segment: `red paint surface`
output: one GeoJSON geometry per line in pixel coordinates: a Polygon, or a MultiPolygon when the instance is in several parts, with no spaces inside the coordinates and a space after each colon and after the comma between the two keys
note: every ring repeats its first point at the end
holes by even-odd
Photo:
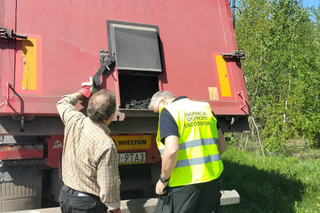
{"type": "Polygon", "coordinates": [[[26,150],[22,147],[18,150],[6,151],[0,151],[0,160],[11,160],[28,159],[34,159],[43,158],[44,156],[43,151],[42,149],[26,150]]]}
{"type": "Polygon", "coordinates": [[[64,136],[62,135],[58,135],[56,136],[51,136],[51,138],[47,139],[46,138],[46,143],[48,143],[48,152],[47,157],[44,161],[46,165],[52,168],[61,168],[61,164],[62,154],[63,147],[59,148],[54,147],[56,141],[59,141],[62,145],[63,143],[64,136]]]}
{"type": "MultiPolygon", "coordinates": [[[[164,64],[165,72],[159,76],[159,89],[171,91],[176,96],[185,95],[192,99],[205,101],[209,102],[216,115],[245,115],[250,113],[247,105],[242,111],[239,106],[243,105],[243,100],[236,93],[244,90],[244,98],[248,101],[241,68],[234,62],[229,62],[228,71],[232,94],[232,98],[215,101],[209,100],[208,87],[218,87],[217,82],[216,69],[213,65],[211,52],[230,53],[234,50],[238,50],[235,37],[228,0],[173,0],[62,0],[58,1],[44,0],[17,0],[17,5],[13,4],[11,0],[3,0],[0,4],[0,10],[5,12],[4,18],[0,21],[0,25],[6,27],[14,29],[18,34],[37,35],[42,38],[42,45],[38,60],[42,68],[42,76],[38,76],[38,85],[42,85],[42,89],[36,92],[30,92],[21,91],[20,81],[21,65],[19,61],[19,50],[14,40],[6,43],[0,40],[0,106],[6,97],[5,91],[6,83],[10,82],[19,96],[10,99],[11,105],[0,107],[0,115],[23,114],[48,115],[57,116],[56,103],[62,95],[72,93],[79,89],[82,82],[87,81],[89,76],[93,76],[99,68],[99,49],[108,49],[106,20],[124,21],[155,25],[159,25],[159,35],[163,46],[164,64]]],[[[115,79],[110,76],[103,76],[100,88],[107,88],[119,95],[117,72],[113,73],[115,79]]],[[[79,103],[78,108],[83,108],[79,103]]]]}

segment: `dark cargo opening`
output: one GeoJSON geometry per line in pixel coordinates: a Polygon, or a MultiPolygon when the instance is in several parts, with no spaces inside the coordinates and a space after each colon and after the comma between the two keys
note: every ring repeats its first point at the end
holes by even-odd
{"type": "Polygon", "coordinates": [[[148,108],[152,95],[158,91],[159,91],[158,80],[158,76],[129,75],[119,74],[119,86],[121,102],[120,108],[129,109],[148,109],[148,108]]]}

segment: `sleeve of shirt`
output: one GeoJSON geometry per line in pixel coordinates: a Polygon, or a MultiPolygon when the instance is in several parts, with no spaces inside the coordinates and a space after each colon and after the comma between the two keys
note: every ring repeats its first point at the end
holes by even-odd
{"type": "Polygon", "coordinates": [[[75,107],[76,104],[78,100],[75,96],[71,94],[72,95],[66,95],[58,102],[56,106],[59,114],[64,124],[65,124],[71,121],[72,120],[77,120],[84,117],[84,114],[78,111],[75,107]]]}
{"type": "Polygon", "coordinates": [[[110,210],[112,210],[120,208],[120,183],[121,183],[118,169],[118,165],[117,152],[115,147],[112,147],[106,151],[101,157],[100,162],[98,166],[97,179],[98,184],[100,187],[100,196],[101,202],[105,204],[108,208],[110,210]]]}
{"type": "Polygon", "coordinates": [[[178,127],[174,119],[168,110],[164,108],[161,112],[160,115],[160,134],[161,140],[164,144],[164,139],[169,136],[172,135],[174,135],[179,137],[179,134],[178,127]]]}
{"type": "Polygon", "coordinates": [[[212,110],[213,117],[214,116],[216,118],[217,122],[217,129],[220,129],[220,124],[219,126],[218,120],[216,116],[212,110]]]}

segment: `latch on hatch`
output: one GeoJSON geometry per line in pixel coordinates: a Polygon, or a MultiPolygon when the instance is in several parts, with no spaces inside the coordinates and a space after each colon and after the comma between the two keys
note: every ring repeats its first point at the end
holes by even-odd
{"type": "Polygon", "coordinates": [[[13,29],[4,28],[0,28],[0,39],[7,39],[5,40],[12,39],[20,38],[23,39],[27,39],[28,36],[26,35],[22,35],[14,33],[13,29]]]}
{"type": "Polygon", "coordinates": [[[106,72],[108,69],[108,71],[113,70],[114,67],[111,65],[114,65],[115,59],[115,57],[109,54],[107,50],[100,50],[100,65],[101,65],[99,69],[93,77],[93,81],[96,88],[100,83],[100,76],[106,72]]]}
{"type": "Polygon", "coordinates": [[[223,58],[228,59],[246,59],[245,56],[245,54],[243,50],[235,50],[230,53],[222,53],[223,58]]]}

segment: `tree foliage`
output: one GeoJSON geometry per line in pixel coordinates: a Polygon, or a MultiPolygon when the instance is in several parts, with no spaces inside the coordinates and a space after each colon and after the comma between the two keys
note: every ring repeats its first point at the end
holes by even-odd
{"type": "Polygon", "coordinates": [[[318,147],[320,138],[320,83],[319,79],[320,73],[320,8],[304,8],[300,0],[240,0],[237,5],[242,13],[236,12],[235,19],[236,25],[235,30],[239,49],[245,50],[247,59],[242,64],[243,72],[249,81],[247,88],[252,113],[259,127],[265,145],[269,150],[284,151],[288,140],[307,139],[312,147],[318,147]]]}

